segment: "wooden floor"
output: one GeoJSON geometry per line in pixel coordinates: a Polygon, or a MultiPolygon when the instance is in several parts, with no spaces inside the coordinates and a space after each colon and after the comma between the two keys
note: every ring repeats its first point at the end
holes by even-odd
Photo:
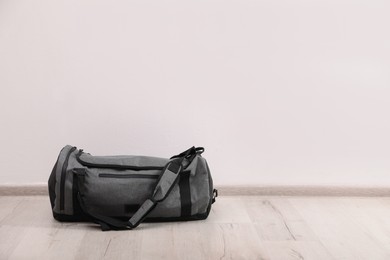
{"type": "Polygon", "coordinates": [[[390,198],[386,197],[369,198],[359,197],[274,197],[246,196],[219,197],[208,219],[204,221],[143,224],[136,230],[103,232],[93,224],[81,223],[59,223],[52,218],[48,198],[43,196],[20,197],[4,196],[0,198],[0,259],[156,259],[279,259],[390,259],[390,198]]]}

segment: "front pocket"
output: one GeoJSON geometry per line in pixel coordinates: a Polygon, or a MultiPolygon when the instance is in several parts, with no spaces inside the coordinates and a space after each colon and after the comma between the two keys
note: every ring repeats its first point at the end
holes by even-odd
{"type": "Polygon", "coordinates": [[[80,196],[88,210],[94,213],[114,217],[131,217],[143,202],[152,196],[157,182],[161,174],[160,170],[134,171],[129,170],[123,171],[110,169],[94,168],[79,168],[75,171],[78,177],[78,184],[80,196]]]}
{"type": "Polygon", "coordinates": [[[159,175],[157,174],[152,174],[154,175],[148,174],[123,174],[105,173],[101,173],[97,176],[104,178],[134,178],[143,179],[141,178],[150,179],[158,179],[159,175]]]}

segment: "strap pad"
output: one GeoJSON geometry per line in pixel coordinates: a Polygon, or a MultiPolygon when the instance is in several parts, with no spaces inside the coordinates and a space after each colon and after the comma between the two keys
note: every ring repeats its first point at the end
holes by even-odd
{"type": "Polygon", "coordinates": [[[154,207],[156,206],[158,202],[163,201],[167,197],[177,181],[178,181],[179,174],[182,170],[182,158],[178,159],[175,159],[168,163],[159,179],[154,191],[151,199],[147,199],[129,221],[129,227],[133,228],[137,227],[154,207]]]}
{"type": "Polygon", "coordinates": [[[132,229],[133,228],[139,225],[148,213],[157,205],[156,202],[152,201],[151,199],[147,199],[141,206],[138,210],[131,218],[129,221],[129,225],[132,229]]]}

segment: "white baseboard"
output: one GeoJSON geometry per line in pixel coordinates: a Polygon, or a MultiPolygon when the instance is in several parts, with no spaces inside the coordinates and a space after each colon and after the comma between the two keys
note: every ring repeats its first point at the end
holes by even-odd
{"type": "MultiPolygon", "coordinates": [[[[265,196],[390,196],[390,187],[366,186],[310,186],[312,185],[301,186],[297,185],[293,186],[276,186],[265,185],[263,186],[217,186],[219,196],[246,196],[250,195],[265,196]]],[[[30,196],[41,195],[48,196],[48,189],[46,184],[31,184],[29,185],[0,185],[0,196],[30,196]]]]}
{"type": "Polygon", "coordinates": [[[335,186],[305,185],[277,186],[266,185],[264,186],[223,186],[219,188],[220,194],[232,196],[237,195],[247,195],[270,196],[390,196],[390,187],[366,186],[335,186]]]}
{"type": "Polygon", "coordinates": [[[2,184],[4,185],[0,185],[0,196],[28,196],[43,195],[47,196],[48,194],[48,188],[47,184],[27,184],[21,185],[13,184],[7,185],[9,184],[2,184]]]}

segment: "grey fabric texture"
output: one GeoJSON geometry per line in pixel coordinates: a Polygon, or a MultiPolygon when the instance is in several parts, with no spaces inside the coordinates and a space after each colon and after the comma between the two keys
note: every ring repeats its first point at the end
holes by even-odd
{"type": "MultiPolygon", "coordinates": [[[[74,170],[81,170],[85,173],[78,176],[78,187],[80,197],[89,211],[99,214],[114,217],[122,217],[131,218],[144,202],[153,197],[157,200],[163,198],[176,179],[177,175],[169,170],[162,177],[163,169],[171,159],[143,156],[94,156],[83,152],[77,161],[77,154],[81,151],[77,149],[70,154],[65,172],[63,172],[64,162],[72,146],[68,145],[62,149],[58,158],[57,167],[55,171],[56,175],[54,213],[71,216],[75,214],[74,207],[77,201],[73,201],[74,197],[74,170]],[[60,209],[60,197],[64,195],[64,210],[60,209]],[[61,195],[61,178],[64,174],[65,184],[61,195]],[[130,169],[133,167],[142,167],[142,170],[130,169]],[[130,167],[129,169],[121,168],[114,168],[118,165],[122,167],[130,167]],[[158,181],[160,185],[156,188],[158,181]]],[[[190,173],[191,215],[208,213],[211,204],[212,194],[212,179],[206,161],[200,154],[196,154],[191,161],[185,161],[185,170],[190,173]]],[[[147,218],[171,218],[180,217],[181,211],[180,187],[176,182],[166,198],[151,211],[147,218]]]]}
{"type": "Polygon", "coordinates": [[[149,166],[164,167],[168,161],[167,159],[163,158],[143,156],[131,156],[133,155],[126,156],[122,155],[114,156],[93,156],[84,152],[80,157],[81,160],[88,163],[99,164],[109,164],[126,166],[137,166],[135,167],[149,166]]]}

